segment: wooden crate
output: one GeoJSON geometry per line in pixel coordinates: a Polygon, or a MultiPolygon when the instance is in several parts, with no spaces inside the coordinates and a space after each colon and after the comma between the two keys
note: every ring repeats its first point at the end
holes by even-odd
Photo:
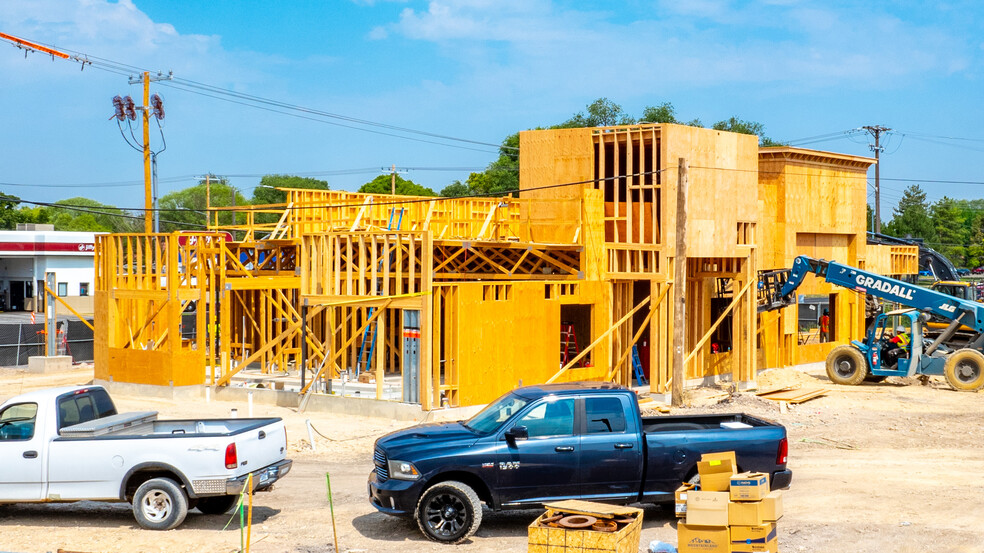
{"type": "Polygon", "coordinates": [[[643,513],[642,509],[601,504],[577,500],[569,500],[546,505],[547,510],[530,525],[528,531],[528,553],[638,553],[643,513]],[[636,517],[634,521],[617,531],[611,533],[582,529],[553,528],[542,524],[541,520],[559,513],[589,515],[602,520],[627,515],[636,517]]]}

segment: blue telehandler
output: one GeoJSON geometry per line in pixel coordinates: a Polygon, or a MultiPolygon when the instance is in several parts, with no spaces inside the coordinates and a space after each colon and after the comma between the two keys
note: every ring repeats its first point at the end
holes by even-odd
{"type": "Polygon", "coordinates": [[[800,255],[795,260],[791,269],[761,272],[759,283],[759,311],[769,311],[781,308],[796,302],[795,292],[808,274],[813,274],[830,283],[903,305],[908,308],[880,314],[869,328],[864,341],[852,341],[850,345],[841,345],[832,350],[826,360],[827,375],[836,384],[857,385],[866,380],[878,381],[890,376],[942,375],[955,390],[974,391],[984,386],[984,304],[953,296],[835,262],[800,255]],[[942,333],[930,342],[923,339],[923,326],[934,316],[950,322],[942,333]],[[961,327],[972,329],[972,337],[963,348],[948,347],[948,342],[961,327]],[[900,326],[912,337],[908,348],[902,348],[891,342],[892,334],[900,326]]]}

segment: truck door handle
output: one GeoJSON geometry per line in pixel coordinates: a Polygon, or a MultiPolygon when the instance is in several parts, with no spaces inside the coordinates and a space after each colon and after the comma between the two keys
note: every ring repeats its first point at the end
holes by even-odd
{"type": "Polygon", "coordinates": [[[555,451],[558,452],[573,452],[575,447],[571,446],[557,446],[559,447],[555,447],[555,451]]]}
{"type": "Polygon", "coordinates": [[[266,435],[265,431],[261,430],[260,432],[259,430],[258,438],[262,440],[263,439],[265,439],[266,435]]]}
{"type": "Polygon", "coordinates": [[[31,451],[26,451],[23,453],[23,457],[29,459],[33,459],[38,457],[38,452],[33,450],[29,450],[31,451]]]}
{"type": "Polygon", "coordinates": [[[618,443],[614,444],[614,449],[632,449],[634,444],[630,443],[618,443]]]}

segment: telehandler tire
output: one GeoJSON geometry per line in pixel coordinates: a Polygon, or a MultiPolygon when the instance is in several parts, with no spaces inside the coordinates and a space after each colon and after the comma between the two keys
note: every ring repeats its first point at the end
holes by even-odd
{"type": "Polygon", "coordinates": [[[833,349],[827,357],[826,362],[826,370],[828,377],[833,383],[841,385],[860,385],[864,380],[868,373],[867,363],[861,351],[850,345],[842,345],[833,349]]]}
{"type": "Polygon", "coordinates": [[[984,386],[984,354],[974,349],[964,348],[952,353],[946,360],[944,367],[944,375],[950,386],[959,391],[976,391],[984,386]]]}

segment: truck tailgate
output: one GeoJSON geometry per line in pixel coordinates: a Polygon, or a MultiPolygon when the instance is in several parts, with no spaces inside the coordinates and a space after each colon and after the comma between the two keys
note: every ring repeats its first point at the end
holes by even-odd
{"type": "Polygon", "coordinates": [[[239,475],[255,471],[284,459],[286,455],[286,433],[283,421],[278,420],[258,428],[239,433],[234,436],[239,464],[236,474],[239,475]]]}

